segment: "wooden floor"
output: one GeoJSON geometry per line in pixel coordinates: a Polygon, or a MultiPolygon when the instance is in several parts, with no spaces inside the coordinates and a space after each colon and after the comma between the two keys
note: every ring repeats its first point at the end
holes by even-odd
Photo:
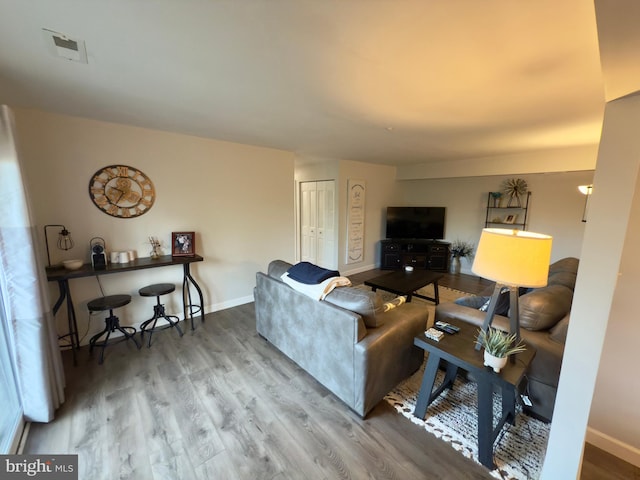
{"type": "MultiPolygon", "coordinates": [[[[96,353],[91,359],[86,348],[80,351],[78,364],[75,368],[67,351],[64,355],[67,380],[66,401],[50,424],[32,424],[23,453],[79,454],[79,479],[190,479],[408,479],[491,479],[487,470],[455,452],[452,448],[398,414],[383,400],[364,421],[256,333],[253,303],[206,315],[206,322],[181,338],[172,329],[154,333],[152,347],[137,350],[130,341],[107,347],[104,365],[98,365],[96,353]]],[[[483,289],[475,278],[461,276],[440,282],[462,290],[483,289]]],[[[582,479],[623,478],[615,476],[589,476],[584,471],[582,479]]],[[[372,277],[376,271],[351,277],[372,277]]],[[[614,466],[607,466],[606,475],[616,470],[614,466]]],[[[592,469],[586,456],[585,470],[592,469]]]]}

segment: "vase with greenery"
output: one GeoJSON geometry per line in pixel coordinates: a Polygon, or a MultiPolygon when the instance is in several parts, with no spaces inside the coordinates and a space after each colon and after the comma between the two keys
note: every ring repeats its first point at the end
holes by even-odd
{"type": "Polygon", "coordinates": [[[484,365],[492,367],[495,373],[499,373],[506,363],[508,356],[513,354],[522,352],[526,350],[525,345],[521,342],[516,342],[517,337],[515,333],[509,334],[489,326],[488,331],[479,330],[478,340],[484,348],[484,365]]]}
{"type": "Polygon", "coordinates": [[[460,259],[470,257],[473,255],[474,249],[474,245],[469,242],[459,240],[455,240],[451,245],[450,250],[451,256],[452,256],[450,268],[450,273],[455,274],[460,273],[460,259]]]}

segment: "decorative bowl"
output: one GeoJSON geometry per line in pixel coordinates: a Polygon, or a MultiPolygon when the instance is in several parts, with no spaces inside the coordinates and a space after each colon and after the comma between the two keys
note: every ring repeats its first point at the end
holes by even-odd
{"type": "Polygon", "coordinates": [[[64,267],[65,268],[69,270],[75,270],[81,268],[83,264],[83,261],[79,259],[73,259],[71,260],[66,260],[62,262],[64,267]]]}

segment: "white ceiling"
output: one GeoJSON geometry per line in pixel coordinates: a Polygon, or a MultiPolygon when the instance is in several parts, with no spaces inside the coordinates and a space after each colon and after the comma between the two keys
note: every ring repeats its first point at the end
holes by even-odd
{"type": "Polygon", "coordinates": [[[248,0],[210,1],[177,0],[0,0],[0,103],[108,121],[294,151],[302,156],[347,159],[398,165],[490,156],[598,143],[601,129],[604,95],[593,3],[583,0],[539,0],[527,2],[508,0],[248,0]],[[67,61],[50,54],[41,31],[44,27],[87,42],[88,65],[67,61]]]}

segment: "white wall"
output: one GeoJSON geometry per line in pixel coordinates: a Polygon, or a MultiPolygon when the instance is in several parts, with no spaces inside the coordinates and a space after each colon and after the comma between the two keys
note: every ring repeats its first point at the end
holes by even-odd
{"type": "MultiPolygon", "coordinates": [[[[529,205],[528,230],[548,234],[554,236],[552,256],[553,261],[569,256],[579,257],[583,233],[585,224],[581,221],[584,208],[585,197],[578,192],[577,186],[592,183],[593,171],[577,172],[520,175],[516,177],[525,179],[532,194],[529,205]]],[[[435,206],[446,206],[446,219],[445,236],[449,242],[457,239],[470,241],[476,246],[485,223],[488,191],[500,191],[503,180],[515,177],[507,176],[473,177],[398,181],[396,195],[406,205],[435,206]]],[[[471,263],[463,259],[462,266],[462,273],[471,273],[471,263]]]]}
{"type": "Polygon", "coordinates": [[[640,419],[636,404],[637,378],[635,371],[639,358],[638,349],[626,350],[614,341],[621,336],[634,339],[640,337],[640,322],[631,323],[628,319],[637,317],[636,303],[617,295],[613,305],[620,271],[625,273],[625,288],[638,281],[632,262],[629,270],[620,268],[629,260],[625,256],[636,252],[623,252],[623,245],[633,240],[634,230],[627,231],[634,218],[631,208],[633,199],[638,191],[637,181],[640,162],[640,138],[637,133],[637,126],[640,121],[640,96],[634,96],[607,103],[588,222],[586,227],[569,328],[552,425],[543,472],[542,479],[575,478],[579,472],[583,445],[593,397],[599,400],[591,411],[591,418],[603,429],[603,433],[617,440],[630,455],[636,454],[634,463],[638,462],[637,437],[633,437],[633,444],[623,445],[622,439],[630,439],[629,430],[616,428],[623,424],[637,429],[640,419]],[[606,383],[601,382],[595,387],[598,368],[601,376],[608,376],[606,383]],[[605,337],[607,343],[613,342],[604,349],[605,337]]]}
{"type": "MultiPolygon", "coordinates": [[[[640,466],[640,416],[636,403],[640,395],[640,384],[633,372],[635,366],[640,365],[640,355],[637,345],[640,334],[640,325],[638,321],[636,296],[640,290],[640,257],[637,252],[640,241],[640,190],[636,187],[629,219],[629,226],[624,244],[620,266],[599,367],[589,419],[589,430],[586,439],[591,443],[605,449],[630,462],[640,466]]],[[[636,186],[640,184],[636,178],[636,186]]]]}
{"type": "MultiPolygon", "coordinates": [[[[207,312],[251,301],[256,271],[265,269],[272,258],[294,261],[293,154],[281,151],[28,110],[15,109],[18,145],[22,160],[35,221],[40,233],[45,224],[65,224],[77,245],[67,253],[51,248],[52,263],[67,258],[80,258],[89,262],[89,240],[95,236],[104,237],[108,250],[135,249],[140,256],[148,256],[150,248],[146,241],[150,235],[157,236],[165,246],[170,245],[171,231],[196,231],[196,252],[204,257],[204,262],[192,265],[192,273],[203,289],[207,312]],[[136,167],[149,176],[156,187],[156,202],[149,212],[137,218],[123,219],[110,217],[96,208],[89,198],[88,187],[91,176],[101,167],[119,163],[136,167]]],[[[177,284],[177,293],[162,299],[171,313],[181,313],[181,266],[173,266],[135,272],[102,276],[100,280],[105,294],[125,293],[133,295],[132,303],[120,310],[121,324],[136,324],[151,316],[153,302],[136,295],[139,288],[151,283],[172,282],[177,284]]],[[[92,321],[89,330],[86,303],[101,294],[96,278],[90,277],[70,281],[78,317],[79,329],[85,340],[104,327],[102,317],[92,321]]],[[[66,312],[62,308],[58,315],[59,330],[65,332],[66,312]]],[[[52,299],[57,298],[57,288],[52,284],[52,299]]],[[[47,260],[42,238],[42,254],[47,260]]]]}

